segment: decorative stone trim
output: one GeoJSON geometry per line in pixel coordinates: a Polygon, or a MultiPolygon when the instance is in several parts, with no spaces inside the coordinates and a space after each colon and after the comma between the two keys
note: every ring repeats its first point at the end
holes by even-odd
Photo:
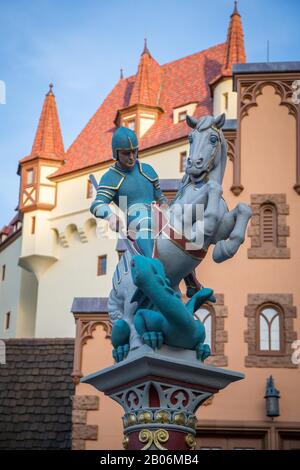
{"type": "Polygon", "coordinates": [[[251,220],[251,224],[248,230],[248,235],[251,239],[251,248],[248,249],[248,258],[253,259],[270,258],[277,259],[275,258],[283,259],[290,258],[290,250],[287,246],[287,238],[290,234],[289,228],[286,223],[286,217],[289,213],[289,205],[286,204],[286,194],[251,194],[251,206],[253,213],[251,220]],[[276,228],[277,246],[274,246],[266,244],[264,246],[262,239],[262,232],[260,211],[263,204],[271,204],[276,208],[277,218],[276,228]]]}
{"type": "Polygon", "coordinates": [[[228,310],[224,303],[224,294],[215,294],[216,302],[210,309],[212,311],[213,317],[212,334],[213,338],[212,351],[212,356],[205,360],[206,364],[220,367],[224,367],[228,365],[228,358],[225,354],[225,345],[228,341],[228,334],[225,330],[225,318],[228,317],[228,310]]]}
{"type": "Polygon", "coordinates": [[[78,313],[73,312],[76,323],[75,351],[74,354],[74,364],[73,371],[71,375],[75,385],[79,384],[80,379],[83,375],[82,370],[82,353],[83,347],[89,339],[93,338],[93,333],[98,325],[102,325],[103,328],[106,333],[105,338],[109,339],[111,336],[112,325],[109,319],[108,313],[98,312],[87,312],[89,313],[82,312],[78,313]]]}
{"type": "Polygon", "coordinates": [[[248,328],[245,332],[245,341],[248,345],[248,355],[245,359],[245,367],[289,368],[295,368],[298,366],[293,364],[291,360],[293,352],[291,345],[297,338],[297,334],[293,328],[293,318],[297,318],[297,311],[295,306],[293,306],[293,298],[292,294],[248,294],[248,304],[245,308],[245,316],[248,320],[248,328]],[[272,304],[281,310],[283,315],[282,334],[283,352],[267,352],[259,351],[258,344],[258,327],[257,316],[259,311],[264,304],[272,304]]]}
{"type": "Polygon", "coordinates": [[[73,396],[72,426],[72,450],[85,450],[87,440],[97,440],[98,436],[98,425],[87,425],[87,412],[91,410],[99,410],[99,397],[91,395],[73,396]]]}
{"type": "Polygon", "coordinates": [[[235,181],[238,179],[236,174],[238,167],[235,162],[236,158],[236,147],[237,135],[236,130],[225,130],[224,133],[227,143],[227,155],[230,161],[232,162],[233,166],[233,183],[230,189],[236,196],[238,196],[243,188],[241,186],[238,190],[236,184],[235,186],[235,181]]]}
{"type": "Polygon", "coordinates": [[[236,87],[238,95],[238,124],[236,150],[236,157],[234,161],[234,183],[231,189],[235,195],[239,195],[243,189],[241,182],[241,124],[244,117],[248,115],[250,109],[258,106],[257,102],[257,98],[263,94],[263,88],[267,86],[271,86],[275,89],[275,94],[279,96],[281,100],[279,105],[287,107],[289,114],[295,117],[296,125],[296,170],[294,190],[300,195],[300,107],[291,100],[294,92],[293,85],[294,81],[300,78],[294,73],[273,73],[272,75],[267,73],[254,76],[254,74],[246,74],[242,76],[236,76],[236,87]]]}

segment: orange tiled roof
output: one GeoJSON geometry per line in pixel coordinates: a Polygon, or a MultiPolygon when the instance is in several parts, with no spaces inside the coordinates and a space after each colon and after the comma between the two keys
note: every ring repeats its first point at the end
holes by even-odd
{"type": "Polygon", "coordinates": [[[129,105],[141,104],[151,106],[157,106],[159,103],[159,95],[161,84],[162,67],[153,59],[147,47],[146,39],[145,44],[141,57],[132,92],[130,98],[129,105]]]}
{"type": "MultiPolygon", "coordinates": [[[[23,218],[23,214],[19,211],[18,211],[11,221],[10,221],[8,225],[4,226],[0,231],[0,237],[2,234],[7,236],[7,239],[3,240],[5,241],[15,233],[15,226],[17,223],[18,222],[22,222],[23,218]]],[[[1,245],[1,241],[0,239],[0,243],[1,245]]]]}
{"type": "Polygon", "coordinates": [[[56,177],[87,168],[111,160],[111,140],[115,127],[114,121],[118,110],[129,106],[140,96],[144,96],[151,101],[152,106],[156,95],[149,90],[147,95],[141,90],[142,70],[147,60],[147,66],[155,68],[157,73],[157,66],[161,69],[159,99],[156,104],[162,108],[164,112],[157,121],[140,140],[140,149],[143,150],[187,136],[189,131],[185,122],[173,124],[173,109],[191,102],[198,102],[195,114],[198,117],[212,112],[212,99],[210,95],[209,84],[214,78],[220,75],[223,64],[226,47],[226,43],[224,43],[164,65],[160,66],[146,53],[142,54],[141,61],[137,75],[119,81],[110,93],[68,150],[66,154],[66,163],[56,172],[51,176],[56,177]]]}
{"type": "Polygon", "coordinates": [[[34,158],[44,158],[50,160],[56,160],[60,161],[64,160],[64,146],[59,121],[55,98],[52,90],[53,86],[51,83],[49,91],[46,95],[40,118],[37,130],[31,152],[31,154],[19,161],[21,164],[34,158]]]}

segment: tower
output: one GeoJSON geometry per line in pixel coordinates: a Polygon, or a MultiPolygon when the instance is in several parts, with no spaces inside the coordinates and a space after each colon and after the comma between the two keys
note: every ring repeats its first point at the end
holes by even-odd
{"type": "Polygon", "coordinates": [[[214,100],[214,107],[213,111],[215,116],[225,112],[227,119],[236,119],[237,115],[237,96],[235,92],[233,92],[232,79],[232,65],[237,64],[246,63],[246,57],[244,41],[244,36],[241,16],[238,11],[237,4],[235,0],[233,13],[231,15],[228,29],[225,52],[223,64],[220,75],[212,82],[210,84],[214,100]]]}
{"type": "Polygon", "coordinates": [[[141,55],[137,73],[132,88],[129,104],[127,107],[119,110],[115,121],[117,125],[120,125],[128,127],[135,131],[138,137],[142,137],[155,122],[163,111],[159,104],[159,94],[161,86],[162,71],[160,66],[151,55],[147,45],[147,40],[145,40],[144,48],[141,55]]]}
{"type": "Polygon", "coordinates": [[[33,211],[39,209],[46,210],[50,210],[55,206],[56,200],[56,185],[48,179],[49,175],[58,169],[64,160],[64,148],[59,121],[55,98],[53,91],[53,85],[50,83],[48,92],[46,95],[34,141],[30,155],[20,160],[18,172],[21,178],[19,207],[22,212],[33,211]]]}

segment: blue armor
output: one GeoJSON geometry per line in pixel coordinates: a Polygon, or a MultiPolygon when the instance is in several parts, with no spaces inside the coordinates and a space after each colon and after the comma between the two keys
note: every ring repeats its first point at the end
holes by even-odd
{"type": "Polygon", "coordinates": [[[133,150],[138,148],[138,140],[136,135],[135,132],[130,129],[123,126],[120,126],[114,133],[112,139],[112,145],[113,159],[115,160],[119,159],[117,154],[118,150],[133,150]]]}
{"type": "MultiPolygon", "coordinates": [[[[113,201],[127,216],[128,236],[135,240],[142,254],[151,258],[153,250],[153,228],[151,212],[151,204],[155,201],[162,203],[167,202],[166,197],[162,194],[157,173],[149,164],[141,163],[138,159],[132,169],[125,169],[117,162],[103,175],[99,183],[96,197],[90,208],[93,215],[99,218],[107,219],[112,215],[112,211],[109,205],[113,201]]],[[[134,132],[126,128],[119,128],[114,135],[113,140],[113,151],[117,159],[117,150],[124,149],[132,149],[136,148],[137,140],[133,138],[134,132]],[[119,139],[114,137],[119,132],[119,139]],[[129,140],[126,141],[126,132],[129,140]]]]}

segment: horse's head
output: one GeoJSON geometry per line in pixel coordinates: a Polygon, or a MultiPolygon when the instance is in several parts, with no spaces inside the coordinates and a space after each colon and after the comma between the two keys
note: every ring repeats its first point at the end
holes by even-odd
{"type": "Polygon", "coordinates": [[[194,130],[189,134],[190,149],[186,167],[186,172],[192,182],[198,182],[204,180],[213,175],[221,183],[225,170],[227,150],[226,141],[221,129],[225,122],[225,114],[222,114],[215,118],[212,116],[205,116],[198,120],[190,116],[186,116],[187,124],[194,130]]]}

